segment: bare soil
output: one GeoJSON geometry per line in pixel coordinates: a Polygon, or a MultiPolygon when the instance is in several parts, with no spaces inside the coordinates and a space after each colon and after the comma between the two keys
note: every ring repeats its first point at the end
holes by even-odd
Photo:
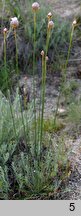
{"type": "Polygon", "coordinates": [[[78,15],[80,14],[81,10],[81,1],[79,0],[70,0],[72,1],[68,0],[47,0],[48,4],[52,6],[52,8],[53,12],[63,18],[67,18],[66,19],[70,18],[70,19],[74,17],[74,18],[78,15]]]}

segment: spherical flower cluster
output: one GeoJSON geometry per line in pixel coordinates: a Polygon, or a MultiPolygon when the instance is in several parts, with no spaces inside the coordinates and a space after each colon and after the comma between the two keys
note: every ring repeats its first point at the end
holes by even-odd
{"type": "Polygon", "coordinates": [[[54,22],[52,20],[48,22],[48,29],[52,29],[54,26],[54,22]]]}
{"type": "Polygon", "coordinates": [[[15,29],[19,26],[19,22],[17,17],[13,17],[12,19],[11,17],[10,26],[14,29],[15,29]]]}
{"type": "Polygon", "coordinates": [[[32,8],[34,12],[37,12],[40,8],[40,7],[38,2],[34,2],[32,5],[32,8]]]}

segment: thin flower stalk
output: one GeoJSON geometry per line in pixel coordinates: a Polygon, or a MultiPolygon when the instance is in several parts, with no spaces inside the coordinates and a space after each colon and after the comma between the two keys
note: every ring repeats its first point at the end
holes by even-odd
{"type": "Polygon", "coordinates": [[[51,16],[50,19],[48,15],[48,22],[47,31],[47,35],[46,48],[46,56],[47,56],[49,45],[50,36],[52,28],[54,27],[54,23],[51,19],[51,16]]]}
{"type": "Polygon", "coordinates": [[[56,124],[56,120],[59,106],[60,99],[62,91],[62,86],[64,86],[66,82],[66,76],[67,74],[66,73],[69,59],[72,45],[72,42],[74,30],[76,23],[75,19],[72,24],[72,28],[70,36],[70,39],[68,51],[67,58],[64,66],[62,78],[62,83],[60,88],[59,97],[58,95],[57,105],[54,117],[54,127],[56,124]]]}
{"type": "Polygon", "coordinates": [[[34,78],[35,74],[35,70],[36,60],[35,56],[36,50],[36,11],[34,11],[34,36],[33,40],[34,44],[33,57],[33,90],[34,104],[34,116],[35,130],[35,136],[34,140],[35,148],[35,155],[37,155],[37,130],[36,117],[36,95],[35,82],[35,76],[34,78]]]}
{"type": "Polygon", "coordinates": [[[15,124],[13,112],[10,98],[9,94],[8,85],[8,76],[7,69],[6,56],[7,55],[6,52],[6,39],[7,33],[7,29],[5,28],[3,32],[4,34],[4,64],[5,70],[6,84],[7,90],[7,94],[9,101],[10,110],[13,124],[13,127],[16,140],[17,138],[16,129],[15,124]]]}
{"type": "Polygon", "coordinates": [[[54,118],[54,128],[56,126],[56,122],[58,110],[60,101],[61,93],[61,91],[60,91],[58,96],[56,108],[54,118]]]}
{"type": "Polygon", "coordinates": [[[47,28],[47,35],[46,48],[46,57],[47,55],[49,46],[50,34],[50,29],[47,28]]]}
{"type": "Polygon", "coordinates": [[[46,46],[45,56],[42,55],[42,104],[41,119],[41,125],[40,140],[40,147],[42,144],[43,130],[44,115],[45,101],[45,92],[46,82],[46,78],[47,64],[48,57],[47,54],[48,54],[49,42],[50,38],[51,30],[52,29],[54,25],[53,21],[49,21],[49,17],[48,19],[47,31],[47,35],[46,46]]]}
{"type": "MultiPolygon", "coordinates": [[[[26,129],[27,133],[26,131],[27,135],[27,140],[29,146],[30,143],[30,131],[28,123],[28,114],[27,110],[28,106],[27,101],[28,103],[26,95],[24,95],[24,103],[24,107],[26,111],[26,129]]],[[[25,91],[25,87],[24,90],[24,94],[27,93],[25,91]]],[[[27,79],[26,77],[25,79],[27,79]]]]}
{"type": "MultiPolygon", "coordinates": [[[[19,75],[18,62],[18,54],[17,41],[17,36],[16,29],[14,29],[15,45],[16,45],[16,69],[17,77],[18,81],[17,79],[18,83],[18,90],[19,88],[19,81],[18,77],[19,75]]],[[[19,93],[20,106],[21,112],[22,121],[24,134],[26,143],[27,145],[26,131],[24,121],[23,113],[22,109],[22,105],[20,95],[19,93]]]]}
{"type": "Polygon", "coordinates": [[[69,59],[71,50],[73,37],[74,29],[75,25],[72,25],[72,31],[71,29],[70,39],[68,51],[67,57],[64,67],[63,72],[63,76],[64,80],[63,80],[65,84],[66,82],[66,73],[69,59]]]}
{"type": "Polygon", "coordinates": [[[43,129],[43,125],[44,111],[44,106],[45,92],[45,82],[46,76],[45,71],[46,73],[45,68],[45,56],[43,53],[42,58],[42,87],[41,98],[42,102],[41,100],[42,104],[41,116],[41,120],[40,124],[41,122],[40,131],[40,151],[41,149],[42,141],[43,129]]]}

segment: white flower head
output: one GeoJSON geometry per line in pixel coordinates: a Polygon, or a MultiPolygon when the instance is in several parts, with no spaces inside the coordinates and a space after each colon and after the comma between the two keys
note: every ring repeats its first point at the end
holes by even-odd
{"type": "Polygon", "coordinates": [[[11,17],[10,26],[14,29],[15,29],[19,26],[19,22],[17,17],[13,17],[12,19],[11,17]]]}
{"type": "Polygon", "coordinates": [[[76,26],[77,22],[76,19],[72,22],[72,26],[76,26]]]}
{"type": "Polygon", "coordinates": [[[44,51],[42,49],[41,54],[41,56],[44,56],[44,51]]]}
{"type": "Polygon", "coordinates": [[[54,22],[52,20],[48,22],[48,29],[52,29],[54,26],[54,22]]]}
{"type": "Polygon", "coordinates": [[[52,13],[50,11],[47,16],[48,18],[48,20],[50,20],[52,16],[52,13]]]}
{"type": "Polygon", "coordinates": [[[34,2],[32,5],[32,8],[34,12],[37,12],[40,8],[40,6],[38,2],[34,2]]]}

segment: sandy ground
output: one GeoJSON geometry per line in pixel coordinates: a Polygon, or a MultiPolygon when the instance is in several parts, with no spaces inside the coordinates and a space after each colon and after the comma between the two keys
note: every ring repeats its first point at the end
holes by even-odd
{"type": "Polygon", "coordinates": [[[81,9],[81,1],[79,0],[47,0],[48,4],[50,5],[51,4],[52,5],[52,9],[54,13],[62,17],[63,18],[70,18],[74,17],[75,18],[79,13],[80,15],[81,9]]]}

